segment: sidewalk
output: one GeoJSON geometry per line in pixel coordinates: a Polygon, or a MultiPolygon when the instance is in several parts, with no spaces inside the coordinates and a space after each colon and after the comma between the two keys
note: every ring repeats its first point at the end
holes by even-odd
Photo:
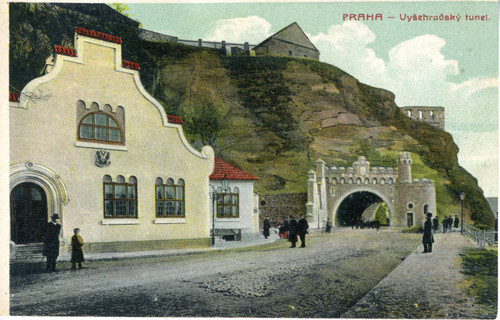
{"type": "Polygon", "coordinates": [[[435,234],[435,240],[432,253],[422,254],[423,246],[421,245],[415,250],[395,269],[356,304],[343,314],[341,318],[476,318],[481,314],[478,307],[473,305],[473,299],[466,296],[461,289],[465,277],[460,271],[459,254],[461,248],[474,246],[469,240],[458,232],[435,234]]]}
{"type": "MultiPolygon", "coordinates": [[[[279,239],[276,234],[272,234],[266,239],[261,235],[253,239],[240,241],[227,241],[220,239],[216,239],[215,246],[207,248],[172,249],[128,252],[104,252],[98,253],[86,252],[84,253],[86,261],[101,260],[109,260],[125,258],[150,257],[157,256],[169,256],[203,252],[217,250],[222,250],[231,248],[246,247],[254,246],[263,244],[273,242],[279,239]]],[[[58,258],[58,261],[71,261],[71,252],[61,252],[58,258]]]]}

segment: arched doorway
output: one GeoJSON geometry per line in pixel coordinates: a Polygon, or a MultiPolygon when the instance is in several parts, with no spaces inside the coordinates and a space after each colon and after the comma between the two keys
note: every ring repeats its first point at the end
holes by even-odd
{"type": "MultiPolygon", "coordinates": [[[[354,192],[345,197],[338,206],[335,216],[336,220],[335,222],[336,226],[350,226],[357,225],[361,218],[362,218],[366,221],[374,219],[376,211],[384,201],[377,195],[371,192],[365,191],[357,191],[359,192],[354,192]],[[374,212],[369,212],[370,219],[367,218],[367,213],[368,209],[374,212]]],[[[387,224],[388,221],[385,219],[380,223],[387,224]]]]}
{"type": "Polygon", "coordinates": [[[17,244],[42,242],[42,228],[48,219],[47,196],[44,190],[38,185],[34,183],[26,182],[17,185],[11,192],[10,198],[11,208],[11,240],[17,244]]]}

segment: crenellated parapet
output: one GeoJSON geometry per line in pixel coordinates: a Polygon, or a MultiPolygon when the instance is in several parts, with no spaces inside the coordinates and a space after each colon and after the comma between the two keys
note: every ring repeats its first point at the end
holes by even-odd
{"type": "Polygon", "coordinates": [[[352,167],[340,167],[334,166],[330,167],[326,167],[325,174],[326,182],[330,184],[382,184],[380,185],[389,184],[394,184],[396,180],[396,168],[390,167],[371,167],[369,161],[367,161],[365,157],[361,156],[354,162],[352,167]]]}

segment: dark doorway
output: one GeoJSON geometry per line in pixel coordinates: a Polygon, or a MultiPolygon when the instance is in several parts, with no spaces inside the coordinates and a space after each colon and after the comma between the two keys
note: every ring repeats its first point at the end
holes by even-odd
{"type": "Polygon", "coordinates": [[[18,244],[42,242],[42,228],[48,219],[47,206],[47,199],[46,194],[41,187],[33,183],[21,183],[12,190],[10,197],[11,207],[11,240],[18,244]]]}
{"type": "Polygon", "coordinates": [[[413,227],[413,213],[407,213],[407,226],[408,228],[413,227]]]}
{"type": "Polygon", "coordinates": [[[370,192],[361,191],[363,192],[355,192],[346,197],[339,206],[337,210],[336,217],[336,226],[350,226],[357,225],[361,218],[364,211],[371,205],[376,203],[384,202],[381,198],[374,194],[370,192]]]}

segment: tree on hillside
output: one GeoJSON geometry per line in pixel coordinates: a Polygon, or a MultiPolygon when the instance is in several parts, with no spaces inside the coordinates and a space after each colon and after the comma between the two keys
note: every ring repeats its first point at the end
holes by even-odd
{"type": "MultiPolygon", "coordinates": [[[[134,13],[131,17],[129,13],[128,14],[129,9],[127,5],[123,3],[119,3],[115,2],[116,3],[112,3],[109,5],[119,13],[127,17],[137,21],[134,17],[135,17],[135,15],[134,13]]],[[[139,27],[142,27],[142,23],[139,22],[139,27]]]]}
{"type": "Polygon", "coordinates": [[[206,102],[198,105],[186,108],[184,117],[185,124],[187,131],[200,140],[202,144],[209,145],[215,149],[217,140],[221,135],[222,131],[227,128],[227,113],[224,112],[223,109],[210,102],[206,102]]]}

